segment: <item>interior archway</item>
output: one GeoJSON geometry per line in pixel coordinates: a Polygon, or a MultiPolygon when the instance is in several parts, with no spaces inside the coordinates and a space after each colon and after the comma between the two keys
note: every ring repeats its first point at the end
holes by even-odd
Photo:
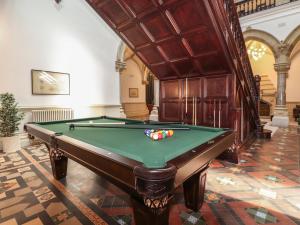
{"type": "Polygon", "coordinates": [[[244,39],[246,43],[251,40],[254,41],[254,40],[262,43],[268,46],[269,48],[272,52],[275,57],[277,53],[280,45],[280,44],[279,40],[272,35],[264,31],[253,29],[248,29],[244,32],[243,33],[244,39]]]}
{"type": "Polygon", "coordinates": [[[119,70],[120,76],[120,100],[126,116],[128,118],[147,120],[149,119],[149,108],[148,110],[149,103],[153,102],[153,79],[149,79],[149,76],[152,76],[149,70],[143,63],[135,54],[132,50],[125,45],[121,45],[119,50],[123,52],[123,54],[118,54],[117,64],[118,62],[123,65],[121,70],[119,70]]]}
{"type": "Polygon", "coordinates": [[[300,40],[300,25],[294,29],[288,36],[284,42],[285,43],[288,45],[288,53],[290,54],[291,58],[294,52],[294,50],[297,46],[300,40]]]}
{"type": "Polygon", "coordinates": [[[264,43],[256,40],[247,40],[246,45],[250,61],[254,76],[255,75],[261,75],[261,97],[264,101],[269,102],[272,107],[271,112],[275,105],[275,99],[277,83],[277,74],[274,69],[275,59],[274,54],[270,47],[264,43]]]}

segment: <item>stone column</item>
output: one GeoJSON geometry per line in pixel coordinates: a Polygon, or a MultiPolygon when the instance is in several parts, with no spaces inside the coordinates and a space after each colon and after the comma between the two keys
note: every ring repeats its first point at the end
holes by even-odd
{"type": "Polygon", "coordinates": [[[286,101],[286,79],[288,75],[288,72],[290,68],[290,64],[291,63],[286,60],[286,62],[281,62],[274,64],[274,68],[277,73],[277,88],[276,101],[276,105],[274,109],[274,114],[273,118],[272,123],[273,126],[284,127],[288,127],[289,123],[288,108],[287,110],[286,101]]]}
{"type": "Polygon", "coordinates": [[[126,118],[126,115],[122,104],[121,93],[121,81],[120,76],[122,76],[122,72],[126,69],[126,62],[122,61],[123,60],[118,59],[115,63],[116,72],[119,72],[119,85],[120,101],[120,113],[119,117],[122,118],[126,118]]]}
{"type": "Polygon", "coordinates": [[[159,99],[159,80],[155,78],[154,81],[154,105],[150,115],[150,120],[158,121],[158,115],[159,99]]]}

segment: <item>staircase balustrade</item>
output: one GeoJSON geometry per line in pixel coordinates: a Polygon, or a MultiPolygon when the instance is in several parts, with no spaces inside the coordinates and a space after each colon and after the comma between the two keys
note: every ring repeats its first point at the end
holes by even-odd
{"type": "Polygon", "coordinates": [[[299,0],[243,0],[241,1],[235,1],[236,8],[238,16],[241,17],[245,16],[258,12],[262,11],[279,6],[286,4],[288,4],[299,0]]]}
{"type": "Polygon", "coordinates": [[[239,18],[236,10],[236,6],[233,0],[225,0],[223,1],[225,10],[228,16],[229,27],[230,27],[232,35],[234,39],[234,41],[237,47],[238,57],[240,60],[241,66],[243,71],[241,80],[244,80],[245,84],[247,88],[250,93],[248,95],[252,102],[252,107],[256,110],[254,110],[256,115],[253,115],[256,121],[258,121],[258,117],[257,98],[259,95],[259,90],[257,90],[256,81],[255,83],[255,78],[254,78],[251,66],[244,40],[243,35],[239,22],[239,18]]]}

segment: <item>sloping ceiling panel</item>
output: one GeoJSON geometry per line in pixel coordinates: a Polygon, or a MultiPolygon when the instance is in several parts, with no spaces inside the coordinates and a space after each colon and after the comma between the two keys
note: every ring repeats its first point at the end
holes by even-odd
{"type": "Polygon", "coordinates": [[[225,55],[222,49],[208,12],[208,4],[206,0],[86,0],[95,10],[128,45],[140,58],[151,71],[160,79],[164,80],[185,77],[200,76],[214,74],[224,74],[230,72],[225,55]]]}

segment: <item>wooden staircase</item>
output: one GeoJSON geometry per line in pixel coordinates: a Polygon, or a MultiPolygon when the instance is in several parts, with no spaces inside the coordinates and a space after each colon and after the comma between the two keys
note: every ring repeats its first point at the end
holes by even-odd
{"type": "Polygon", "coordinates": [[[276,89],[274,85],[271,80],[270,80],[268,75],[261,75],[261,86],[260,91],[261,99],[270,103],[271,105],[271,114],[272,114],[274,106],[275,106],[276,100],[276,89]]]}

